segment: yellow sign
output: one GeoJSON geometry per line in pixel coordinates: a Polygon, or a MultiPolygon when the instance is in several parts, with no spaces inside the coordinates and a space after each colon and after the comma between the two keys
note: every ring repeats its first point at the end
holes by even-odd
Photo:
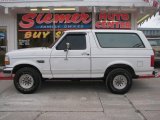
{"type": "Polygon", "coordinates": [[[51,33],[49,32],[27,32],[24,34],[24,38],[26,39],[35,38],[33,39],[40,38],[45,38],[51,33]]]}

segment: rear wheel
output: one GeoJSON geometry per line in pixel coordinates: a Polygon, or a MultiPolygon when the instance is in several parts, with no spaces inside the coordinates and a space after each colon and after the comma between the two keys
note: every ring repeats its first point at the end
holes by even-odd
{"type": "Polygon", "coordinates": [[[14,79],[14,84],[16,89],[22,93],[27,94],[35,92],[39,87],[41,84],[41,76],[39,72],[33,68],[29,67],[25,67],[20,69],[16,72],[14,79]]]}
{"type": "Polygon", "coordinates": [[[130,73],[126,70],[121,68],[117,68],[117,69],[112,70],[108,75],[106,78],[106,85],[112,93],[119,94],[124,94],[128,92],[132,85],[132,78],[130,73]]]}

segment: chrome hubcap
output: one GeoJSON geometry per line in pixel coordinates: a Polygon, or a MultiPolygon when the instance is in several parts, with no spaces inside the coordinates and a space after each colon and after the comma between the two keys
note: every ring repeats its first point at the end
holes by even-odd
{"type": "Polygon", "coordinates": [[[123,89],[127,86],[127,78],[123,75],[120,75],[116,76],[113,80],[113,85],[115,88],[120,90],[123,89]]]}
{"type": "Polygon", "coordinates": [[[27,89],[31,88],[33,86],[34,82],[34,80],[32,76],[28,74],[23,74],[19,79],[19,83],[22,88],[27,89]]]}

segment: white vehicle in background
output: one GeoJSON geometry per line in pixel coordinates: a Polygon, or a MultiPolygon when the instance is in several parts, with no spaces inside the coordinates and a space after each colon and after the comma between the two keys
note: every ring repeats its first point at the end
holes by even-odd
{"type": "Polygon", "coordinates": [[[155,53],[155,62],[157,66],[160,66],[160,38],[148,38],[149,41],[155,53]]]}
{"type": "Polygon", "coordinates": [[[137,77],[141,75],[149,75],[153,73],[154,69],[154,53],[148,41],[142,32],[138,31],[126,30],[73,30],[71,31],[66,31],[57,43],[53,46],[49,48],[33,48],[23,49],[12,51],[6,54],[5,61],[6,67],[5,65],[4,73],[15,74],[14,79],[14,84],[17,90],[23,93],[32,93],[36,91],[39,87],[43,79],[78,79],[102,79],[105,81],[105,85],[108,87],[111,92],[118,94],[123,94],[129,91],[132,85],[132,79],[137,77]]]}

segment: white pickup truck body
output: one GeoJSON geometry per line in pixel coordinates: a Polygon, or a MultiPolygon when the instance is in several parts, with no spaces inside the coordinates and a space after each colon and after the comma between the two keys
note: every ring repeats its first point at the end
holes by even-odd
{"type": "MultiPolygon", "coordinates": [[[[113,70],[113,68],[126,68],[131,74],[132,78],[136,76],[147,74],[152,74],[154,69],[153,65],[151,65],[153,62],[153,56],[154,54],[152,48],[143,33],[139,31],[125,30],[73,30],[71,31],[66,31],[57,43],[51,48],[30,48],[12,51],[6,54],[6,61],[9,61],[9,64],[6,64],[4,71],[5,73],[9,73],[16,74],[16,72],[24,67],[31,67],[37,70],[41,74],[42,78],[46,78],[50,79],[57,78],[104,78],[110,71],[108,70],[113,70]],[[142,42],[139,46],[139,43],[132,47],[123,47],[123,40],[121,47],[114,47],[114,43],[114,39],[110,41],[110,42],[113,47],[105,47],[106,41],[101,41],[97,39],[103,39],[107,34],[111,37],[106,39],[112,39],[112,36],[121,35],[120,40],[122,39],[122,35],[124,35],[128,37],[129,35],[134,37],[142,42]],[[64,49],[58,48],[63,40],[68,35],[73,35],[76,39],[75,35],[82,35],[85,39],[85,46],[79,49],[64,49]],[[111,43],[113,40],[113,44],[111,43]]],[[[131,44],[131,42],[127,44],[131,44]]]]}

